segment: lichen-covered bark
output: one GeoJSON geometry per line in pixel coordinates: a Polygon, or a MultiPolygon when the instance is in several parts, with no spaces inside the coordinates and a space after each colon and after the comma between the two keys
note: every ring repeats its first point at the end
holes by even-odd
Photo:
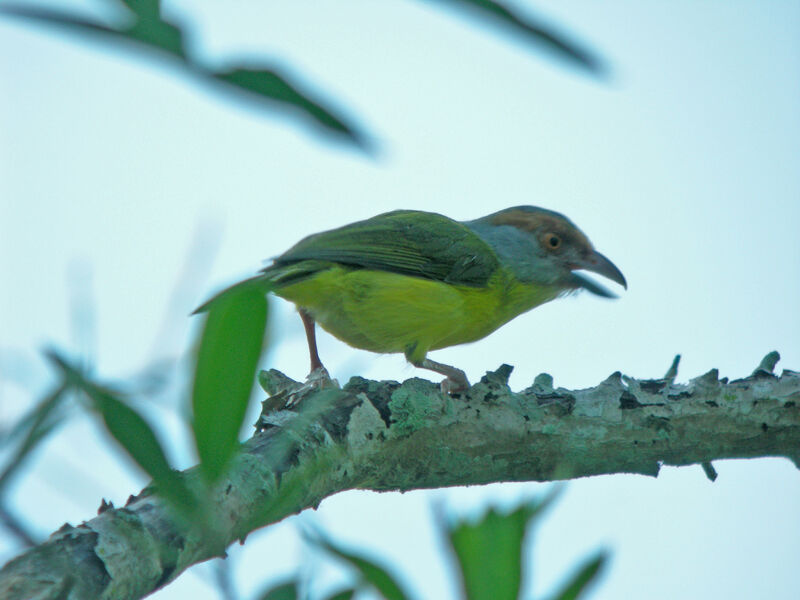
{"type": "MultiPolygon", "coordinates": [[[[107,507],[96,517],[76,527],[66,525],[45,542],[14,559],[0,570],[0,599],[133,599],[142,597],[171,581],[192,564],[223,554],[225,547],[253,530],[318,504],[325,497],[346,489],[402,490],[505,481],[548,481],[608,473],[638,473],[656,476],[661,465],[703,464],[709,476],[713,475],[712,459],[786,456],[800,466],[800,373],[785,370],[779,377],[772,374],[775,356],[768,356],[750,377],[734,381],[720,380],[715,370],[681,385],[674,383],[674,369],[662,380],[637,380],[615,373],[592,389],[580,390],[554,389],[550,376],[540,375],[530,388],[514,394],[506,384],[511,367],[503,366],[459,397],[445,397],[433,383],[414,378],[402,384],[353,378],[343,389],[302,386],[273,371],[262,374],[262,383],[271,394],[258,431],[247,443],[224,480],[207,495],[213,531],[175,516],[161,500],[147,490],[120,508],[107,507]],[[295,408],[284,409],[287,399],[295,408]]],[[[199,489],[199,475],[193,469],[183,474],[189,484],[199,489]]]]}

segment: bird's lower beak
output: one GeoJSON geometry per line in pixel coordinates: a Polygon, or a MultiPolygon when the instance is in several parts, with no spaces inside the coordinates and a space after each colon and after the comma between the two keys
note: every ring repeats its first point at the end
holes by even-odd
{"type": "Polygon", "coordinates": [[[573,272],[576,270],[585,270],[593,272],[603,276],[619,284],[627,290],[627,283],[621,271],[606,257],[597,251],[593,251],[587,258],[577,263],[572,267],[573,271],[571,275],[572,281],[575,287],[583,288],[597,295],[612,298],[617,297],[606,288],[581,274],[573,272]]]}

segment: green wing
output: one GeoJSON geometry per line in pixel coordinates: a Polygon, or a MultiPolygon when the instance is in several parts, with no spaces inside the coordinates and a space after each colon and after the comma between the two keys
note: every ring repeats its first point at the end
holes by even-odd
{"type": "Polygon", "coordinates": [[[491,247],[465,225],[438,214],[419,211],[399,210],[307,237],[276,259],[273,265],[264,269],[265,275],[276,274],[280,280],[306,276],[327,264],[334,263],[346,266],[391,272],[455,284],[478,287],[486,284],[500,264],[491,247]],[[298,262],[311,261],[306,269],[298,262]]]}

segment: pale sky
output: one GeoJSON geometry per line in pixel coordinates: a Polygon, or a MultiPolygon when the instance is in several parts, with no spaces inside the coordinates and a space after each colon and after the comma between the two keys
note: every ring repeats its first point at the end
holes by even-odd
{"type": "MultiPolygon", "coordinates": [[[[565,213],[623,270],[630,287],[614,302],[583,294],[539,307],[476,344],[434,352],[431,358],[463,368],[472,381],[505,362],[515,366],[511,387],[522,390],[543,370],[568,389],[593,386],[616,370],[645,379],[663,375],[675,354],[683,354],[679,381],[716,367],[731,379],[748,375],[769,350],[781,351],[779,367],[800,370],[800,8],[796,2],[518,2],[590,44],[611,63],[612,78],[600,81],[533,51],[530,46],[428,3],[407,1],[239,2],[170,2],[167,11],[195,22],[192,51],[215,65],[250,56],[283,66],[358,120],[380,141],[377,159],[318,138],[302,120],[226,102],[132,54],[0,19],[0,418],[6,424],[46,390],[49,373],[38,352],[47,345],[91,353],[100,378],[127,380],[155,360],[182,354],[197,323],[185,316],[216,288],[248,275],[305,235],[398,208],[418,208],[468,220],[512,205],[534,204],[565,213]]],[[[574,481],[537,534],[533,550],[536,598],[545,595],[579,559],[604,545],[614,557],[592,598],[795,600],[800,589],[796,572],[800,551],[800,473],[785,459],[716,462],[719,479],[710,484],[699,466],[663,469],[658,479],[618,475],[574,481]]],[[[503,484],[405,494],[350,492],[325,500],[318,511],[302,514],[352,546],[375,552],[401,573],[418,599],[454,598],[450,574],[432,525],[431,504],[437,501],[464,513],[545,491],[540,484],[503,484]]],[[[40,452],[13,492],[13,507],[41,534],[92,517],[102,497],[119,504],[147,482],[108,446],[94,420],[76,415],[40,452]]],[[[253,535],[230,551],[241,597],[250,598],[268,580],[297,570],[302,553],[295,518],[253,535]]],[[[375,356],[321,334],[320,356],[341,383],[354,374],[372,378],[436,377],[408,366],[402,356],[375,356]]],[[[302,379],[308,366],[302,327],[290,304],[274,302],[274,342],[262,364],[302,379]]],[[[172,388],[148,413],[182,468],[194,462],[172,388]]],[[[200,566],[152,597],[161,600],[217,598],[208,567],[200,566]]],[[[0,543],[2,562],[19,552],[5,535],[0,543]]],[[[324,582],[342,574],[325,569],[324,582]]]]}

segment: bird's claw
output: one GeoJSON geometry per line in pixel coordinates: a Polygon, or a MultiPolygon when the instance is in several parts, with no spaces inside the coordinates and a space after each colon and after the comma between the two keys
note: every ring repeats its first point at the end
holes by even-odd
{"type": "Polygon", "coordinates": [[[326,387],[333,381],[328,371],[324,366],[320,366],[309,373],[306,379],[306,385],[311,385],[319,389],[326,387]]]}
{"type": "Polygon", "coordinates": [[[443,393],[449,395],[459,394],[469,389],[470,385],[468,380],[464,372],[459,370],[460,377],[454,373],[453,375],[449,376],[440,383],[440,388],[443,393]]]}
{"type": "Polygon", "coordinates": [[[455,367],[434,361],[426,357],[421,360],[415,361],[410,360],[415,366],[433,371],[446,376],[446,379],[441,382],[440,387],[441,391],[445,394],[457,394],[465,391],[471,387],[464,371],[455,367]]]}
{"type": "Polygon", "coordinates": [[[293,391],[289,394],[284,405],[287,410],[298,405],[301,400],[309,393],[333,386],[338,388],[338,382],[332,379],[325,367],[320,366],[309,373],[304,384],[293,391]]]}

